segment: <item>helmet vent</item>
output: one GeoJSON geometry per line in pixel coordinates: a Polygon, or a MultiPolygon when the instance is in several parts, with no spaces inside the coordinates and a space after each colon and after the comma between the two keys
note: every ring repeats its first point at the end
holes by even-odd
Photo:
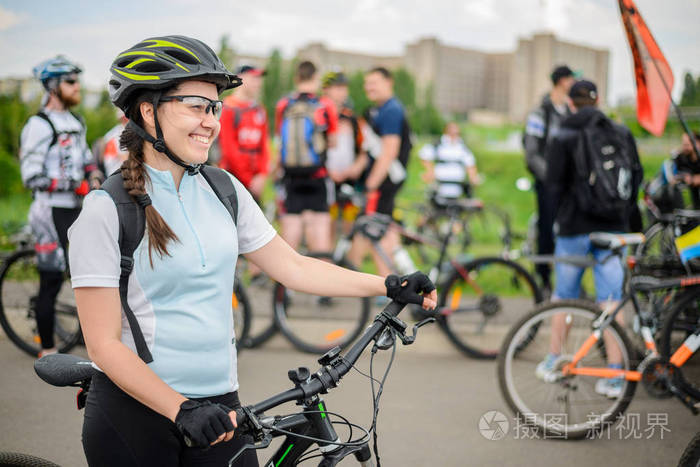
{"type": "Polygon", "coordinates": [[[134,70],[143,73],[155,73],[169,71],[171,68],[164,64],[154,61],[145,61],[138,64],[133,67],[134,70]]]}
{"type": "Polygon", "coordinates": [[[185,64],[195,65],[199,64],[195,57],[183,51],[177,50],[170,50],[164,51],[168,55],[185,64]]]}

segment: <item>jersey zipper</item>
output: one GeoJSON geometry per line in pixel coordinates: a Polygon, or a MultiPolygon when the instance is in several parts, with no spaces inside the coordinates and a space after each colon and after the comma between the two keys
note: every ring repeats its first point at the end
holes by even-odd
{"type": "Polygon", "coordinates": [[[177,194],[182,211],[189,227],[196,241],[200,256],[200,260],[202,269],[206,269],[206,260],[204,252],[202,247],[201,242],[194,228],[186,211],[182,196],[178,190],[177,194]]]}

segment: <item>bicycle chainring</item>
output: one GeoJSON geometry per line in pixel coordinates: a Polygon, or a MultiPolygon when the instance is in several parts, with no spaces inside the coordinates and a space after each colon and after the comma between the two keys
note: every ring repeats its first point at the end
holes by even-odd
{"type": "Polygon", "coordinates": [[[653,357],[642,363],[642,370],[641,383],[650,396],[657,399],[664,399],[669,398],[673,395],[670,390],[670,385],[678,370],[676,366],[658,357],[653,357]]]}

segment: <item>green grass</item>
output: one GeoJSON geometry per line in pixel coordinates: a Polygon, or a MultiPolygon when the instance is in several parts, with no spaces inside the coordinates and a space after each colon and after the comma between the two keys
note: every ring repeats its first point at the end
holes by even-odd
{"type": "Polygon", "coordinates": [[[21,227],[27,223],[27,216],[32,199],[30,193],[21,193],[2,197],[0,197],[0,249],[7,249],[13,247],[9,243],[9,236],[18,231],[21,227]]]}

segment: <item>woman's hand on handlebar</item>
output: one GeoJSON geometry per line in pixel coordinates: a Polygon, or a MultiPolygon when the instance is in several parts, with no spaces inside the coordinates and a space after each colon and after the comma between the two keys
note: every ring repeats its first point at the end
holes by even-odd
{"type": "Polygon", "coordinates": [[[208,401],[197,401],[188,399],[181,404],[180,409],[175,419],[175,423],[178,429],[184,436],[188,446],[193,447],[205,447],[209,445],[214,445],[222,441],[229,441],[233,436],[234,430],[237,426],[235,412],[220,404],[214,404],[208,401]]]}
{"type": "Polygon", "coordinates": [[[423,272],[417,271],[411,274],[399,277],[393,274],[388,276],[385,280],[385,284],[387,291],[387,296],[393,300],[398,302],[407,304],[411,303],[421,305],[424,310],[433,310],[437,305],[437,295],[435,287],[431,280],[423,272]]]}

